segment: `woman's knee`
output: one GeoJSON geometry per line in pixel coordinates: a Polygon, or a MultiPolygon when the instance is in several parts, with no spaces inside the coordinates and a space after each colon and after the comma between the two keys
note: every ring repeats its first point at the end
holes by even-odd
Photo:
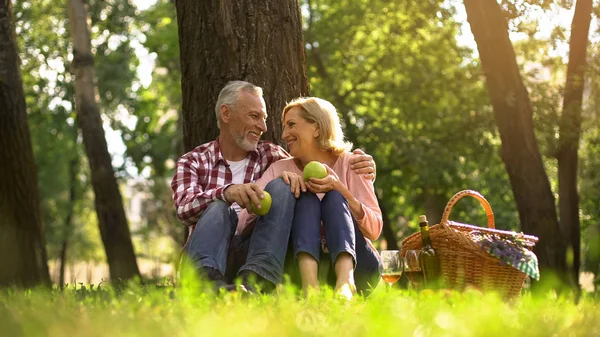
{"type": "Polygon", "coordinates": [[[300,227],[293,230],[296,232],[303,232],[307,231],[311,233],[316,231],[320,234],[321,214],[321,206],[319,198],[315,194],[308,192],[300,193],[300,196],[296,202],[294,217],[294,227],[300,227]]]}
{"type": "Polygon", "coordinates": [[[269,182],[266,186],[264,190],[270,193],[273,199],[286,198],[293,197],[293,195],[288,184],[281,178],[276,178],[269,182]]]}
{"type": "Polygon", "coordinates": [[[302,192],[299,197],[296,201],[296,209],[305,209],[310,208],[312,212],[312,210],[316,210],[320,209],[321,201],[317,196],[317,195],[311,192],[302,192]]]}
{"type": "Polygon", "coordinates": [[[340,192],[336,191],[328,191],[322,199],[321,204],[323,209],[330,213],[350,213],[349,205],[347,201],[340,192]]]}
{"type": "Polygon", "coordinates": [[[349,205],[345,198],[337,191],[331,191],[326,193],[321,202],[321,210],[323,222],[326,229],[326,234],[330,228],[333,232],[339,232],[341,229],[353,238],[355,230],[355,222],[350,210],[349,205]]]}
{"type": "Polygon", "coordinates": [[[336,190],[333,190],[326,193],[325,194],[322,200],[323,205],[324,204],[335,203],[340,203],[347,202],[340,192],[336,190]]]}

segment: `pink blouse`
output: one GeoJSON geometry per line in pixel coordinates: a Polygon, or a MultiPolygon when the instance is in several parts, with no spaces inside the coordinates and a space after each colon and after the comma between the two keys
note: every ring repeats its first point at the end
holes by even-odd
{"type": "MultiPolygon", "coordinates": [[[[351,153],[342,153],[332,168],[334,172],[338,175],[339,179],[362,205],[364,216],[362,219],[355,219],[359,229],[365,238],[371,240],[376,240],[382,232],[382,216],[374,190],[373,181],[367,179],[350,169],[350,163],[351,153]]],[[[262,177],[255,182],[264,189],[268,182],[281,176],[282,172],[286,171],[296,173],[302,176],[302,172],[296,165],[293,158],[286,158],[271,164],[262,177]]],[[[237,228],[237,232],[240,233],[250,224],[255,220],[256,216],[243,209],[239,216],[237,228]]],[[[325,195],[321,193],[317,195],[321,199],[325,195]]]]}

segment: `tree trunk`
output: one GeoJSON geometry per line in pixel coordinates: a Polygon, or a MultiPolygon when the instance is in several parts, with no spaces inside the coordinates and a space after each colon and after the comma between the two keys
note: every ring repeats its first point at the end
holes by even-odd
{"type": "Polygon", "coordinates": [[[557,156],[558,162],[560,227],[567,242],[567,247],[571,249],[573,254],[572,276],[575,286],[579,288],[579,272],[581,261],[579,205],[579,198],[577,185],[578,165],[578,151],[581,132],[581,115],[585,73],[588,38],[592,9],[592,0],[577,0],[574,16],[572,21],[569,54],[569,59],[563,104],[563,111],[561,116],[559,132],[559,146],[557,156]]]}
{"type": "MultiPolygon", "coordinates": [[[[182,110],[178,108],[177,119],[177,136],[176,143],[174,146],[178,158],[185,153],[185,148],[183,140],[184,129],[183,124],[183,117],[182,110]]],[[[180,244],[183,248],[189,237],[189,233],[190,229],[189,226],[184,226],[183,235],[180,237],[175,238],[180,244]]],[[[172,210],[175,212],[175,209],[172,210]]]]}
{"type": "Polygon", "coordinates": [[[22,82],[20,76],[16,40],[12,24],[12,5],[10,1],[0,0],[0,7],[0,206],[0,286],[13,285],[23,287],[32,287],[38,285],[50,285],[50,280],[40,210],[40,201],[37,175],[27,118],[22,82]]]}
{"type": "Polygon", "coordinates": [[[527,91],[522,80],[512,45],[509,39],[507,23],[496,0],[464,0],[467,18],[476,41],[485,76],[489,96],[492,104],[502,143],[501,150],[504,163],[508,173],[516,200],[523,231],[538,236],[540,240],[534,250],[538,257],[542,271],[550,269],[564,277],[566,269],[565,256],[565,246],[561,236],[557,218],[555,200],[542,161],[535,136],[532,117],[532,108],[527,91]]]}
{"type": "MultiPolygon", "coordinates": [[[[67,251],[69,244],[69,240],[71,236],[73,226],[72,221],[76,199],[76,188],[78,160],[77,158],[72,158],[69,163],[69,200],[67,214],[65,221],[65,225],[63,241],[61,246],[60,255],[59,284],[60,289],[62,290],[65,284],[64,280],[67,255],[67,251]]],[[[77,144],[77,131],[74,129],[74,144],[77,144]]]]}
{"type": "Polygon", "coordinates": [[[439,224],[441,220],[446,204],[446,200],[443,196],[438,193],[436,193],[436,189],[425,185],[423,188],[423,193],[425,213],[429,223],[431,225],[439,224]]]}
{"type": "Polygon", "coordinates": [[[91,42],[85,5],[83,0],[69,0],[69,6],[70,32],[73,39],[73,64],[75,75],[75,85],[76,109],[78,114],[77,121],[82,132],[84,145],[90,167],[95,198],[95,204],[100,231],[106,254],[111,278],[115,282],[120,282],[139,275],[137,264],[121,196],[111,163],[98,106],[96,100],[96,91],[93,58],[91,51],[91,42]]]}
{"type": "Polygon", "coordinates": [[[184,134],[184,141],[186,152],[198,145],[216,138],[219,132],[216,127],[215,105],[219,92],[229,80],[245,80],[263,87],[267,110],[270,116],[267,122],[268,130],[263,138],[279,143],[282,131],[281,112],[286,103],[297,96],[308,95],[308,82],[306,74],[305,53],[302,36],[300,8],[297,0],[203,0],[178,0],[176,3],[179,33],[182,80],[182,91],[184,134]]]}
{"type": "Polygon", "coordinates": [[[392,228],[392,225],[389,216],[387,212],[387,208],[378,197],[378,201],[382,214],[383,225],[382,232],[383,236],[386,241],[388,250],[399,250],[398,239],[392,228]]]}

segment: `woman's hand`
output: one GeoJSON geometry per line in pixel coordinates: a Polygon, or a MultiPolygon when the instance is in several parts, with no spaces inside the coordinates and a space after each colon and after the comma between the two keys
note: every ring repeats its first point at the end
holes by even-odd
{"type": "Polygon", "coordinates": [[[323,164],[326,167],[328,174],[325,178],[320,179],[316,178],[311,178],[307,183],[306,181],[306,186],[308,190],[314,193],[324,193],[328,192],[332,190],[336,190],[340,191],[342,184],[339,180],[339,178],[335,172],[327,165],[323,164]]]}
{"type": "Polygon", "coordinates": [[[302,176],[292,172],[284,171],[281,176],[286,184],[290,185],[290,189],[296,198],[299,198],[301,192],[306,192],[307,188],[302,176]]]}

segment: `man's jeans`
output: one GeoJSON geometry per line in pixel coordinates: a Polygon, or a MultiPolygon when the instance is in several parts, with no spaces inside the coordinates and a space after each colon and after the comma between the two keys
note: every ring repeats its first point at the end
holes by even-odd
{"type": "MultiPolygon", "coordinates": [[[[316,261],[320,261],[321,247],[321,221],[324,228],[326,243],[332,266],[334,266],[338,255],[344,252],[352,256],[355,266],[355,283],[358,291],[368,291],[370,287],[376,287],[379,275],[379,260],[377,252],[367,242],[356,225],[347,201],[338,191],[330,191],[320,200],[315,194],[308,192],[302,194],[296,203],[295,214],[292,229],[292,243],[295,257],[300,251],[310,254],[316,261]]],[[[334,268],[331,268],[328,283],[335,285],[334,268]]]]}
{"type": "Polygon", "coordinates": [[[281,283],[285,256],[287,251],[296,200],[289,187],[280,177],[267,184],[265,191],[270,192],[273,202],[270,210],[266,215],[258,217],[251,233],[244,236],[235,234],[238,218],[235,210],[223,201],[211,202],[198,221],[185,250],[188,257],[197,268],[208,267],[217,269],[227,276],[229,283],[238,272],[251,271],[255,273],[274,284],[281,283]],[[230,257],[228,262],[228,253],[235,255],[230,257]]]}

